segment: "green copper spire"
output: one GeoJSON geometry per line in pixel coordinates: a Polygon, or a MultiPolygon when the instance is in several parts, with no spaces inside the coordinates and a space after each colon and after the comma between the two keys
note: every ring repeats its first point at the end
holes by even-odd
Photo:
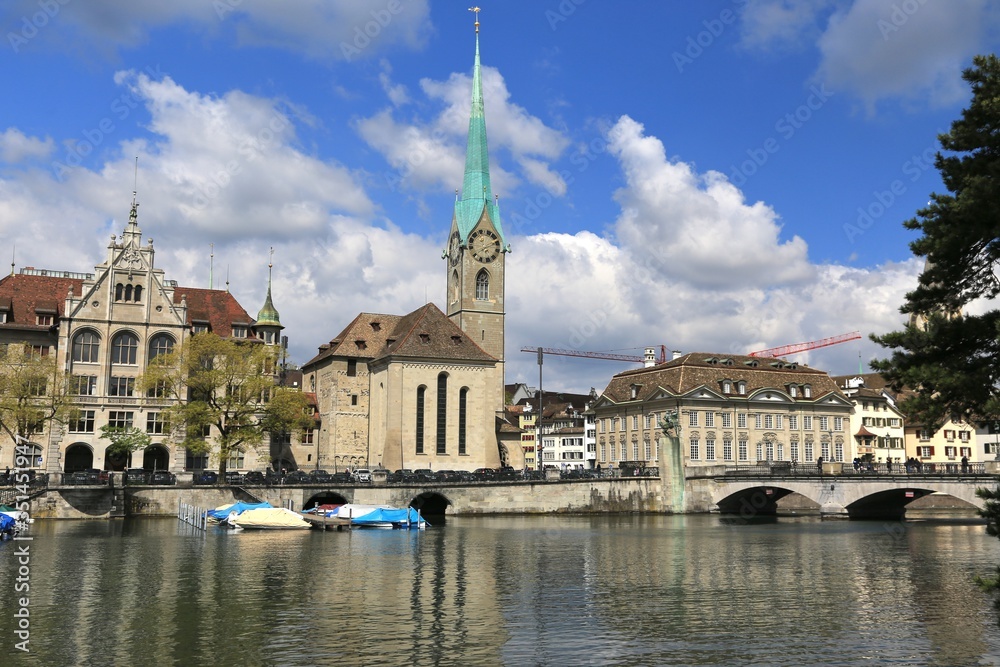
{"type": "MultiPolygon", "coordinates": [[[[267,292],[265,303],[259,312],[257,318],[255,325],[257,327],[266,326],[275,327],[281,329],[285,328],[281,325],[279,314],[272,302],[271,287],[271,272],[273,265],[273,261],[269,261],[269,272],[267,292]]],[[[271,251],[273,256],[273,247],[271,251]]]]}
{"type": "Polygon", "coordinates": [[[489,161],[480,60],[478,6],[470,10],[476,12],[476,47],[474,65],[472,98],[467,145],[466,163],[461,198],[455,203],[455,214],[462,242],[465,243],[469,234],[479,221],[485,209],[501,239],[502,245],[506,247],[499,214],[499,209],[492,191],[489,170],[489,161]]]}

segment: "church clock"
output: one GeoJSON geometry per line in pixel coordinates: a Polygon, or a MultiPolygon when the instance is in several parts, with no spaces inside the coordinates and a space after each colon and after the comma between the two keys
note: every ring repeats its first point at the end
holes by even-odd
{"type": "Polygon", "coordinates": [[[461,255],[460,250],[460,234],[456,231],[451,234],[449,245],[447,252],[450,263],[453,267],[458,264],[461,255]]]}
{"type": "Polygon", "coordinates": [[[493,231],[486,229],[480,229],[473,233],[469,239],[469,247],[471,248],[473,257],[478,261],[485,264],[493,262],[499,255],[501,251],[501,244],[499,238],[493,231]]]}

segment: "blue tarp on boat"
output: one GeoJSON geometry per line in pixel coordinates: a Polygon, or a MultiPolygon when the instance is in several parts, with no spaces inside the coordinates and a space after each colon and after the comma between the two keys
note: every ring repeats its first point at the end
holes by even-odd
{"type": "Polygon", "coordinates": [[[5,514],[0,514],[0,533],[10,530],[12,530],[16,527],[17,523],[15,519],[5,514]]]}
{"type": "Polygon", "coordinates": [[[351,520],[353,524],[362,525],[371,525],[391,523],[397,525],[406,525],[408,520],[410,524],[416,525],[421,522],[426,522],[419,514],[415,508],[409,507],[404,509],[382,508],[375,509],[373,512],[366,514],[360,517],[356,517],[351,520]]]}
{"type": "Polygon", "coordinates": [[[227,518],[233,512],[240,514],[245,511],[250,509],[267,508],[272,508],[271,504],[266,502],[260,503],[254,503],[238,502],[231,505],[207,511],[206,513],[208,517],[221,521],[227,518]]]}

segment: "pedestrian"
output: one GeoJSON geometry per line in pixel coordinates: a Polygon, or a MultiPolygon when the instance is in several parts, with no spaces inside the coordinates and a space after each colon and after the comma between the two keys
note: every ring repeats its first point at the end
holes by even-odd
{"type": "Polygon", "coordinates": [[[892,470],[892,460],[889,456],[886,459],[886,465],[887,473],[891,474],[892,470]]]}
{"type": "Polygon", "coordinates": [[[967,473],[968,467],[968,460],[967,456],[963,456],[961,460],[961,469],[963,474],[967,473]]]}
{"type": "Polygon", "coordinates": [[[821,456],[817,459],[817,464],[818,471],[822,476],[823,468],[823,457],[821,456]]]}

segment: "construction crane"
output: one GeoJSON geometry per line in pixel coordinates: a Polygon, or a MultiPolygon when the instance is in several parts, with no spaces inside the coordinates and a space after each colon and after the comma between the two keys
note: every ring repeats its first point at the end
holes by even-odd
{"type": "Polygon", "coordinates": [[[852,332],[808,342],[787,345],[751,352],[747,356],[756,357],[767,357],[771,358],[782,357],[810,350],[838,344],[849,341],[862,338],[860,333],[856,331],[852,332]]]}
{"type": "MultiPolygon", "coordinates": [[[[526,352],[565,356],[579,357],[627,362],[643,363],[647,361],[646,355],[632,355],[608,353],[561,349],[532,347],[522,347],[521,351],[526,352]]],[[[666,345],[659,345],[660,350],[659,357],[654,363],[662,363],[666,361],[666,345]]],[[[655,349],[653,348],[646,348],[649,350],[655,349]]]]}

